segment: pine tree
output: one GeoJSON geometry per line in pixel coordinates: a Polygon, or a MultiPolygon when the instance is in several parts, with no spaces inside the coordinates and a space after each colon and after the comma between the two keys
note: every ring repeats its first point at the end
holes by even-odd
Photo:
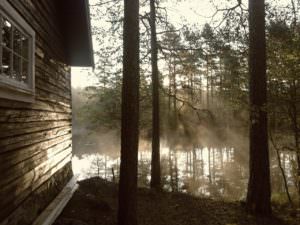
{"type": "Polygon", "coordinates": [[[151,57],[152,79],[152,150],[151,173],[151,188],[160,189],[161,183],[160,158],[160,132],[159,109],[159,77],[158,64],[157,66],[158,60],[158,51],[156,31],[156,13],[155,0],[150,0],[150,17],[151,39],[151,57]]]}
{"type": "Polygon", "coordinates": [[[137,225],[137,176],[138,154],[139,122],[139,43],[139,0],[124,0],[125,7],[124,12],[123,53],[123,75],[122,98],[122,111],[121,134],[121,161],[120,170],[119,193],[118,225],[137,225]]]}
{"type": "Polygon", "coordinates": [[[265,0],[249,0],[249,37],[250,41],[249,54],[250,94],[250,173],[247,197],[247,207],[249,211],[258,214],[267,215],[271,213],[270,196],[271,198],[270,181],[269,154],[268,145],[268,130],[267,111],[266,107],[267,101],[267,90],[266,67],[266,45],[265,22],[265,0]]]}

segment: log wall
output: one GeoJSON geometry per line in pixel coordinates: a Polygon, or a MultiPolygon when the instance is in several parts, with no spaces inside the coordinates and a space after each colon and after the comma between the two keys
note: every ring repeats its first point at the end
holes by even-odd
{"type": "Polygon", "coordinates": [[[0,224],[31,224],[36,217],[62,189],[72,176],[71,161],[71,137],[71,100],[70,67],[66,65],[66,51],[59,21],[58,10],[53,0],[8,0],[11,4],[36,31],[35,80],[36,90],[35,102],[31,104],[8,100],[0,98],[0,210],[0,224]]]}

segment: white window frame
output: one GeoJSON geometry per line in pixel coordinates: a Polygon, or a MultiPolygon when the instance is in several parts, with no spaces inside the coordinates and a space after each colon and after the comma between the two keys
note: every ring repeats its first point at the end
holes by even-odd
{"type": "MultiPolygon", "coordinates": [[[[32,28],[13,7],[5,0],[0,0],[0,19],[4,16],[10,23],[24,34],[25,34],[28,39],[28,52],[29,56],[28,61],[28,79],[27,83],[23,83],[15,80],[4,75],[5,74],[0,74],[0,98],[2,98],[24,102],[28,102],[33,103],[35,100],[35,32],[32,28]]],[[[0,50],[0,60],[2,60],[2,54],[3,48],[1,45],[0,50]]],[[[2,35],[0,35],[0,43],[2,46],[2,35]]],[[[0,23],[0,30],[2,33],[2,27],[0,23]]],[[[1,61],[0,65],[3,63],[1,61]]]]}

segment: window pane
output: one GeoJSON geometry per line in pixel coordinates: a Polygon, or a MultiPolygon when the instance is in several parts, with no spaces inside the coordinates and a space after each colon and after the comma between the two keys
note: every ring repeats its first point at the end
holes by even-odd
{"type": "Polygon", "coordinates": [[[7,47],[10,48],[11,48],[11,38],[12,26],[10,22],[5,19],[4,18],[3,24],[3,28],[2,32],[3,38],[3,42],[2,44],[7,47]]]}
{"type": "Polygon", "coordinates": [[[22,35],[19,30],[16,29],[18,28],[14,28],[13,35],[14,35],[13,40],[13,51],[18,54],[21,55],[22,51],[21,47],[22,43],[22,35]]]}
{"type": "Polygon", "coordinates": [[[5,75],[9,77],[10,76],[10,72],[11,66],[10,67],[11,55],[12,53],[10,51],[5,48],[3,48],[2,63],[2,71],[5,75]]]}
{"type": "Polygon", "coordinates": [[[29,66],[28,61],[22,60],[22,76],[21,78],[24,83],[28,83],[28,70],[29,66]]]}
{"type": "Polygon", "coordinates": [[[16,80],[21,81],[21,58],[18,56],[14,54],[13,63],[13,69],[12,78],[16,80]]]}
{"type": "Polygon", "coordinates": [[[29,50],[28,45],[29,47],[29,42],[28,38],[23,35],[22,36],[22,53],[21,55],[26,59],[30,58],[29,57],[29,50]]]}

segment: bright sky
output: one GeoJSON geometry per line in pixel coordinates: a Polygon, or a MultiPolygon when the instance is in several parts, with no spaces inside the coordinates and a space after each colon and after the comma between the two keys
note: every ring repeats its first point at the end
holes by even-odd
{"type": "MultiPolygon", "coordinates": [[[[168,9],[168,16],[170,21],[176,26],[181,26],[188,23],[191,24],[203,24],[210,21],[208,17],[212,15],[214,11],[213,12],[213,7],[209,0],[186,0],[181,2],[173,1],[168,1],[162,4],[162,6],[166,6],[168,9]]],[[[93,84],[94,80],[87,74],[92,71],[91,69],[76,67],[72,67],[72,87],[85,87],[93,84]]],[[[95,4],[99,0],[90,0],[90,4],[95,4]]],[[[94,48],[96,43],[94,39],[94,48]]],[[[101,26],[101,23],[98,24],[101,26]]]]}
{"type": "Polygon", "coordinates": [[[94,82],[90,76],[89,77],[89,72],[90,72],[93,70],[89,68],[76,67],[72,67],[71,70],[71,83],[72,87],[77,88],[81,88],[94,84],[94,82]]]}
{"type": "MultiPolygon", "coordinates": [[[[176,26],[180,27],[184,24],[196,24],[200,26],[211,21],[210,17],[214,14],[215,10],[213,3],[212,5],[212,1],[216,4],[218,4],[218,7],[223,8],[224,6],[228,1],[226,0],[180,0],[182,1],[174,0],[168,0],[160,5],[168,7],[168,16],[170,21],[176,26]]],[[[74,67],[72,69],[72,87],[84,87],[90,85],[92,85],[95,81],[87,74],[92,71],[91,69],[74,67]]],[[[291,0],[270,0],[268,1],[277,5],[286,5],[291,0]]],[[[98,2],[98,0],[89,0],[90,4],[94,4],[98,2]]],[[[97,22],[97,26],[105,26],[105,23],[97,22]]],[[[97,47],[97,43],[94,38],[93,43],[95,48],[97,47]]],[[[248,1],[244,0],[241,2],[245,2],[246,5],[248,1]]],[[[237,3],[234,0],[232,3],[233,4],[237,3]]]]}

